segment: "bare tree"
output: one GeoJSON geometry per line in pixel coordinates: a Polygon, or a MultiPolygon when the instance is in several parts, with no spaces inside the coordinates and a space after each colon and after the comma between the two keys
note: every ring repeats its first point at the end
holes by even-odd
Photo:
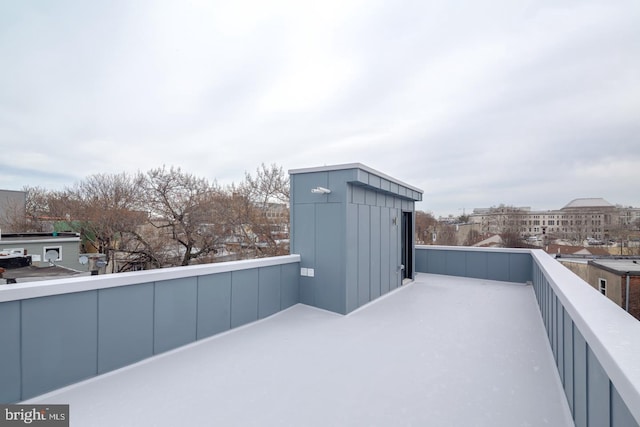
{"type": "Polygon", "coordinates": [[[439,245],[448,246],[457,246],[457,240],[455,226],[448,224],[439,223],[437,232],[436,236],[436,240],[435,244],[439,245]]]}
{"type": "Polygon", "coordinates": [[[484,238],[482,234],[477,230],[473,229],[469,230],[469,231],[463,244],[465,246],[472,246],[477,243],[481,242],[484,238]]]}
{"type": "Polygon", "coordinates": [[[640,219],[636,219],[635,221],[626,222],[626,221],[619,220],[617,224],[610,226],[607,237],[619,244],[619,255],[640,255],[640,248],[637,238],[640,237],[640,219]]]}
{"type": "Polygon", "coordinates": [[[64,191],[51,191],[36,187],[28,189],[26,207],[11,217],[17,231],[40,231],[45,228],[79,232],[87,250],[91,248],[105,254],[113,272],[141,268],[152,268],[215,261],[215,253],[226,244],[235,247],[239,257],[280,255],[288,253],[289,221],[289,180],[280,166],[263,164],[252,174],[246,173],[243,181],[224,190],[213,183],[173,167],[162,167],[132,176],[125,174],[98,174],[90,176],[64,191]]]}
{"type": "Polygon", "coordinates": [[[501,230],[500,235],[503,247],[512,248],[526,247],[521,234],[521,212],[519,209],[511,207],[505,207],[501,216],[501,230]]]}
{"type": "Polygon", "coordinates": [[[457,222],[463,224],[465,224],[469,222],[470,220],[470,215],[466,214],[462,214],[457,218],[457,222]]]}
{"type": "Polygon", "coordinates": [[[274,256],[287,254],[289,249],[289,181],[282,168],[274,164],[270,166],[262,164],[253,175],[246,173],[244,181],[238,185],[232,185],[227,191],[224,216],[226,228],[231,238],[231,243],[235,245],[235,250],[240,253],[240,257],[255,256],[274,256]]]}
{"type": "Polygon", "coordinates": [[[523,240],[522,235],[522,220],[524,212],[522,209],[515,207],[502,204],[498,206],[490,208],[488,216],[491,222],[490,226],[482,229],[492,233],[496,233],[500,235],[504,247],[518,248],[519,247],[528,247],[523,240]]]}
{"type": "Polygon", "coordinates": [[[7,198],[2,204],[3,209],[0,209],[1,214],[0,221],[0,229],[4,232],[13,232],[15,233],[32,231],[32,225],[26,213],[26,203],[22,200],[11,199],[7,198]]]}
{"type": "Polygon", "coordinates": [[[39,187],[33,187],[25,186],[22,191],[26,193],[26,199],[24,203],[15,201],[10,202],[3,218],[0,219],[3,224],[3,228],[15,232],[40,232],[53,230],[53,222],[59,219],[63,219],[62,214],[62,208],[63,192],[49,190],[39,187]]]}
{"type": "Polygon", "coordinates": [[[440,222],[429,212],[416,211],[415,218],[415,226],[416,242],[420,242],[423,244],[432,244],[449,246],[453,246],[457,245],[456,231],[455,226],[440,222]]]}
{"type": "Polygon", "coordinates": [[[438,221],[436,219],[431,213],[427,212],[419,211],[415,211],[415,234],[416,242],[420,244],[433,244],[433,234],[436,233],[438,221]]]}
{"type": "Polygon", "coordinates": [[[500,235],[502,242],[502,246],[508,248],[519,248],[524,247],[523,240],[518,232],[511,229],[505,229],[500,235]]]}
{"type": "Polygon", "coordinates": [[[256,170],[255,177],[245,171],[245,179],[243,185],[247,191],[247,195],[258,207],[265,207],[272,203],[289,204],[289,180],[281,166],[274,164],[267,166],[263,163],[256,170]]]}
{"type": "Polygon", "coordinates": [[[175,257],[171,257],[171,252],[167,250],[170,240],[148,221],[145,225],[139,227],[135,231],[131,233],[131,238],[122,244],[119,251],[122,255],[118,260],[118,272],[132,270],[161,268],[168,265],[175,265],[175,257]]]}
{"type": "Polygon", "coordinates": [[[629,235],[630,239],[633,243],[633,245],[630,241],[629,247],[630,251],[630,255],[640,255],[640,218],[638,218],[630,224],[630,231],[629,235]]]}
{"type": "MultiPolygon", "coordinates": [[[[139,176],[144,205],[149,211],[149,222],[159,233],[160,240],[166,239],[168,244],[163,250],[163,254],[156,253],[152,255],[148,252],[147,256],[157,261],[163,260],[171,265],[189,265],[195,260],[214,254],[221,242],[221,224],[216,216],[216,203],[225,198],[216,184],[173,167],[169,168],[164,167],[151,170],[139,176]]],[[[140,234],[140,244],[149,251],[157,245],[140,234]]]]}
{"type": "Polygon", "coordinates": [[[586,240],[590,233],[589,232],[590,229],[588,220],[585,214],[583,219],[581,215],[576,215],[576,218],[574,222],[574,229],[573,238],[581,245],[583,244],[584,240],[586,240]]]}
{"type": "Polygon", "coordinates": [[[134,236],[138,226],[144,223],[147,214],[139,208],[139,187],[136,178],[124,173],[119,174],[98,174],[89,176],[71,188],[67,189],[65,195],[60,201],[64,208],[67,226],[72,230],[80,233],[84,244],[92,246],[99,252],[105,254],[107,263],[112,262],[112,254],[134,236]]]}

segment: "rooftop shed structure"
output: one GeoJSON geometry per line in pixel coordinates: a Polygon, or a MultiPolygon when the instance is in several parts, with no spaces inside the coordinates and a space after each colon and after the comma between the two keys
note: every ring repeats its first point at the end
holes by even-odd
{"type": "Polygon", "coordinates": [[[301,255],[300,302],[342,314],[348,313],[402,285],[403,280],[413,280],[415,273],[414,259],[415,255],[414,232],[415,202],[422,200],[422,190],[393,178],[359,163],[293,170],[289,171],[291,186],[291,253],[301,255]]]}
{"type": "Polygon", "coordinates": [[[79,258],[80,237],[78,233],[62,232],[49,233],[45,232],[36,232],[34,233],[3,233],[0,239],[0,250],[11,251],[17,249],[23,250],[32,257],[33,265],[41,267],[49,265],[49,260],[55,265],[77,271],[86,271],[86,267],[80,263],[79,258]]]}

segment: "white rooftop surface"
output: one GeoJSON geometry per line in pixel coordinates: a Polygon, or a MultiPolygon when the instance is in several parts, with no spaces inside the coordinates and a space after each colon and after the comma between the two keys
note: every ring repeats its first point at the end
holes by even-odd
{"type": "Polygon", "coordinates": [[[640,270],[640,260],[624,259],[595,259],[593,263],[621,272],[631,272],[637,274],[640,270]]]}
{"type": "Polygon", "coordinates": [[[300,304],[271,317],[30,400],[29,403],[70,404],[71,426],[174,426],[178,425],[271,426],[555,426],[573,426],[531,286],[419,273],[416,281],[346,316],[342,316],[300,304]]]}

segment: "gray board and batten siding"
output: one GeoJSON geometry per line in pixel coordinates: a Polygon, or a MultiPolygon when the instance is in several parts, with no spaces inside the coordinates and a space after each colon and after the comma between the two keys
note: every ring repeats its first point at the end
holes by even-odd
{"type": "Polygon", "coordinates": [[[347,164],[289,171],[291,186],[291,252],[301,255],[300,302],[338,313],[346,314],[385,294],[401,285],[403,276],[402,243],[409,247],[406,277],[413,278],[415,202],[422,200],[422,191],[361,164],[347,164]],[[330,190],[328,193],[311,192],[318,187],[330,190]],[[408,240],[402,238],[403,224],[407,229],[405,235],[408,240]]]}
{"type": "Polygon", "coordinates": [[[413,241],[413,237],[414,201],[422,199],[421,191],[360,164],[327,168],[292,171],[291,221],[292,255],[287,256],[87,277],[56,279],[45,282],[32,282],[0,287],[0,383],[0,402],[9,403],[24,400],[134,363],[149,357],[269,316],[301,302],[344,314],[398,287],[402,280],[401,255],[408,251],[411,269],[407,275],[413,278],[413,241]],[[317,185],[332,189],[328,195],[311,193],[317,185]],[[405,249],[401,249],[402,231],[405,231],[405,249]]]}
{"type": "Polygon", "coordinates": [[[430,246],[416,246],[416,271],[428,273],[464,277],[520,283],[532,282],[532,258],[529,250],[525,249],[479,248],[466,247],[430,246]]]}
{"type": "Polygon", "coordinates": [[[298,303],[299,255],[278,257],[89,277],[57,279],[46,282],[34,282],[0,288],[0,402],[6,403],[21,401],[76,382],[117,369],[155,355],[269,316],[298,303]]]}

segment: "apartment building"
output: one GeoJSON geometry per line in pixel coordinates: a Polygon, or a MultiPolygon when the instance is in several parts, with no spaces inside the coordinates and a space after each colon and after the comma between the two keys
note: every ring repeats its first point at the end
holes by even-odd
{"type": "Polygon", "coordinates": [[[587,257],[583,258],[563,257],[556,260],[573,272],[598,291],[640,321],[640,258],[636,257],[615,258],[607,257],[587,257]]]}
{"type": "Polygon", "coordinates": [[[587,240],[594,243],[605,242],[610,239],[618,237],[618,231],[623,225],[631,229],[640,218],[640,208],[626,207],[612,204],[601,198],[581,198],[573,200],[559,210],[535,211],[528,207],[519,207],[503,206],[488,208],[475,209],[470,216],[470,221],[480,225],[483,232],[492,233],[501,233],[507,231],[516,231],[522,236],[542,239],[544,237],[581,241],[587,240]]]}

